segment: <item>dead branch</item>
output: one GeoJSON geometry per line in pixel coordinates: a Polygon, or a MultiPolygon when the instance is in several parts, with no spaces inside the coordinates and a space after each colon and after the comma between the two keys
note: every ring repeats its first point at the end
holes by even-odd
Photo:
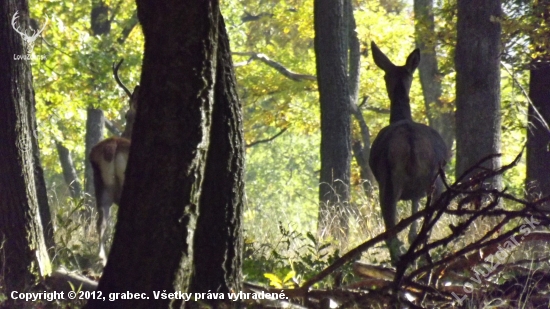
{"type": "Polygon", "coordinates": [[[292,80],[297,81],[302,81],[306,80],[313,81],[317,81],[317,77],[313,75],[304,74],[296,73],[288,69],[282,64],[271,59],[267,56],[265,54],[252,52],[234,52],[231,54],[241,56],[246,56],[251,57],[245,62],[240,62],[233,65],[236,67],[242,66],[248,64],[254,60],[258,60],[269,66],[273,68],[286,77],[292,80]]]}
{"type": "Polygon", "coordinates": [[[269,138],[256,141],[250,143],[245,146],[247,148],[255,146],[262,143],[266,143],[274,140],[274,139],[278,137],[288,130],[288,128],[285,128],[273,136],[269,138]]]}

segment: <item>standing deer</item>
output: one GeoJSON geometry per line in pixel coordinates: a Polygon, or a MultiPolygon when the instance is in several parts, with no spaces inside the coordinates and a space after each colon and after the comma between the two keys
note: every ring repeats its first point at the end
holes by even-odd
{"type": "Polygon", "coordinates": [[[123,84],[118,76],[118,70],[123,61],[123,58],[117,65],[113,64],[113,72],[116,82],[125,92],[129,98],[129,109],[125,115],[126,121],[126,125],[121,137],[110,137],[100,142],[91,149],[89,157],[93,171],[94,183],[98,215],[97,222],[97,229],[99,236],[99,256],[104,264],[106,260],[105,245],[105,231],[107,226],[110,221],[110,209],[113,203],[119,204],[125,177],[125,171],[127,163],[130,146],[130,141],[138,103],[137,99],[139,91],[139,86],[136,86],[133,93],[123,84]]]}
{"type": "MultiPolygon", "coordinates": [[[[445,165],[448,158],[448,152],[446,144],[438,132],[426,125],[414,122],[411,115],[409,92],[411,87],[414,72],[420,61],[420,52],[417,48],[409,55],[404,66],[395,66],[373,41],[371,46],[374,63],[385,72],[385,79],[386,87],[391,104],[390,111],[390,125],[381,130],[372,145],[369,164],[379,185],[379,195],[382,214],[387,231],[395,226],[397,218],[396,208],[398,200],[412,200],[412,215],[418,211],[420,199],[428,194],[435,180],[435,196],[440,195],[442,188],[442,182],[438,174],[439,168],[445,165]]],[[[387,240],[392,263],[396,264],[401,254],[401,242],[395,237],[387,240]]],[[[416,238],[417,228],[417,223],[413,222],[409,232],[409,244],[416,238]]]]}

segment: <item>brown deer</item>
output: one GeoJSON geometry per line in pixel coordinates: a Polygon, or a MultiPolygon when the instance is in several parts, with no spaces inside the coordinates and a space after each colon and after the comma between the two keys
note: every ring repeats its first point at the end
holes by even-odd
{"type": "Polygon", "coordinates": [[[91,149],[89,157],[93,172],[96,201],[98,214],[97,223],[97,231],[99,235],[99,256],[104,264],[106,260],[105,245],[105,231],[107,226],[110,221],[110,209],[113,203],[119,204],[125,177],[125,171],[127,163],[130,146],[130,141],[138,103],[137,99],[139,91],[139,86],[136,86],[133,93],[123,84],[118,76],[118,70],[123,61],[123,58],[117,65],[113,64],[113,72],[116,82],[125,92],[129,98],[129,109],[125,115],[126,121],[126,125],[121,137],[110,137],[100,142],[91,149]]]}
{"type": "MultiPolygon", "coordinates": [[[[428,194],[435,181],[435,196],[440,195],[442,188],[442,182],[438,174],[438,169],[446,164],[448,157],[448,152],[446,144],[438,132],[426,125],[414,122],[411,115],[409,92],[411,87],[414,72],[420,61],[420,52],[417,48],[409,55],[404,66],[395,66],[373,41],[371,47],[374,63],[385,72],[385,79],[386,87],[391,104],[390,109],[390,125],[382,129],[372,144],[369,164],[379,185],[379,195],[382,214],[387,231],[395,226],[397,218],[396,208],[398,200],[412,200],[412,214],[416,213],[419,208],[420,199],[428,194]]],[[[401,254],[401,242],[395,237],[386,241],[390,252],[392,264],[396,264],[401,254]]],[[[409,232],[409,244],[416,238],[417,228],[417,223],[413,222],[409,232]]]]}

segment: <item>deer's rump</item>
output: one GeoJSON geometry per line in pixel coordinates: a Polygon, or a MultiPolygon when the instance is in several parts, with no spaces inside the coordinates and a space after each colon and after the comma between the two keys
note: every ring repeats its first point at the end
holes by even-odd
{"type": "Polygon", "coordinates": [[[423,197],[436,177],[439,167],[445,165],[448,155],[447,147],[439,134],[433,129],[425,125],[406,120],[401,120],[382,129],[372,144],[371,153],[369,164],[380,186],[384,186],[388,181],[401,190],[398,200],[409,200],[423,197]]]}

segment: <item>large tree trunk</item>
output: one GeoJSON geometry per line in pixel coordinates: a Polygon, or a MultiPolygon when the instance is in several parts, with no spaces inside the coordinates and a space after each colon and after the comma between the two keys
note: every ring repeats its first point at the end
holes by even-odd
{"type": "Polygon", "coordinates": [[[433,0],[414,0],[415,26],[415,32],[416,44],[422,54],[420,65],[418,67],[423,94],[426,112],[429,121],[429,125],[440,133],[448,148],[451,149],[454,141],[455,132],[454,129],[454,115],[452,106],[446,105],[442,102],[440,97],[442,92],[441,79],[438,69],[436,50],[437,41],[435,31],[435,26],[433,10],[433,0]]]}
{"type": "MultiPolygon", "coordinates": [[[[500,83],[500,49],[501,25],[499,19],[502,15],[500,1],[488,0],[459,0],[457,16],[457,41],[455,58],[456,72],[456,139],[457,145],[456,176],[458,177],[482,159],[492,154],[499,154],[501,150],[500,83]]],[[[500,158],[495,158],[484,163],[484,167],[494,169],[500,167],[500,158]]],[[[486,186],[496,188],[501,188],[501,176],[493,178],[486,186]]]]}
{"type": "Polygon", "coordinates": [[[243,243],[242,226],[242,217],[244,198],[244,141],[241,106],[238,100],[229,43],[222,16],[220,20],[218,43],[218,58],[211,134],[205,173],[200,202],[200,212],[195,233],[194,259],[195,271],[189,292],[198,293],[209,291],[220,293],[228,293],[232,291],[241,291],[241,270],[243,243]]]}
{"type": "MultiPolygon", "coordinates": [[[[528,116],[530,126],[527,131],[527,166],[526,191],[532,198],[536,198],[541,195],[545,196],[550,194],[550,153],[549,149],[550,141],[550,137],[547,126],[550,121],[550,42],[548,41],[549,31],[533,38],[535,49],[538,55],[531,63],[531,69],[529,85],[529,95],[534,106],[529,105],[528,116]],[[534,108],[539,112],[537,113],[534,108]]],[[[550,21],[550,0],[542,0],[537,2],[533,9],[536,18],[548,24],[550,21]]]]}
{"type": "Polygon", "coordinates": [[[34,119],[34,96],[30,63],[26,60],[14,60],[12,56],[25,54],[22,37],[14,31],[10,22],[13,15],[18,11],[19,17],[16,21],[21,29],[29,29],[29,11],[27,1],[4,0],[0,2],[0,36],[0,88],[0,139],[2,143],[0,149],[0,240],[1,245],[0,264],[6,296],[13,291],[24,292],[35,283],[39,276],[48,275],[51,270],[43,233],[37,194],[42,195],[45,189],[41,188],[42,193],[37,193],[37,185],[44,184],[43,180],[36,179],[35,169],[39,164],[32,155],[37,147],[34,119]]]}
{"type": "Polygon", "coordinates": [[[315,45],[318,83],[321,112],[321,169],[319,191],[320,208],[319,213],[319,230],[322,235],[332,235],[339,238],[346,235],[348,230],[347,215],[347,209],[349,202],[350,168],[351,156],[350,98],[347,73],[348,63],[347,24],[344,0],[314,0],[315,45]]]}
{"type": "Polygon", "coordinates": [[[147,293],[150,299],[113,302],[93,301],[88,303],[87,308],[163,308],[181,306],[181,302],[171,303],[171,300],[155,299],[151,291],[187,291],[192,273],[193,253],[192,242],[204,174],[207,147],[209,143],[211,116],[214,94],[219,9],[217,1],[169,1],[137,0],[138,13],[145,39],[145,46],[138,109],[114,239],[109,259],[97,289],[104,293],[129,291],[147,293]]]}

